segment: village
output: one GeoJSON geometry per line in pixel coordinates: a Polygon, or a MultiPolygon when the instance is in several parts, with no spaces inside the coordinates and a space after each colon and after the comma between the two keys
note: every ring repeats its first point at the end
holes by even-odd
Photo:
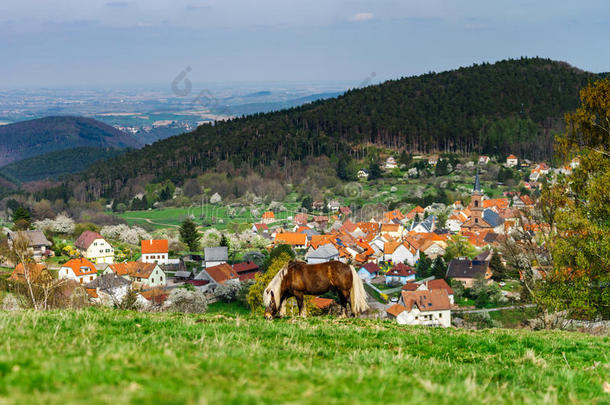
{"type": "MultiPolygon", "coordinates": [[[[178,254],[172,250],[168,239],[140,239],[139,252],[131,252],[130,258],[116,250],[112,240],[93,230],[86,230],[77,236],[73,247],[69,245],[66,260],[49,262],[55,256],[52,244],[42,229],[6,230],[9,250],[19,237],[27,239],[29,260],[16,263],[7,280],[16,283],[43,278],[69,280],[86,291],[88,301],[95,305],[117,306],[131,293],[140,308],[161,307],[173,291],[190,290],[205,294],[208,303],[214,303],[231,291],[229,300],[234,299],[240,290],[249,288],[264,269],[264,256],[277,247],[289,248],[296,259],[312,264],[339,261],[351,265],[365,284],[372,316],[389,318],[408,325],[452,326],[452,314],[505,307],[527,307],[528,303],[520,299],[519,286],[520,275],[508,272],[498,247],[518,228],[524,229],[523,212],[534,209],[536,199],[529,193],[507,192],[502,198],[488,198],[482,189],[478,170],[489,163],[489,156],[479,156],[468,205],[458,200],[440,209],[436,202],[425,207],[415,206],[406,213],[396,208],[364,220],[355,220],[351,208],[336,199],[312,202],[313,214],[303,210],[278,221],[274,210],[264,211],[248,230],[263,247],[236,258],[225,241],[197,252],[178,254]]],[[[578,165],[578,161],[559,169],[552,169],[544,163],[536,164],[510,154],[502,166],[509,168],[532,166],[525,188],[537,190],[543,177],[558,174],[566,175],[578,165]]],[[[313,303],[321,313],[331,313],[335,301],[332,294],[313,298],[313,303]]],[[[397,161],[390,155],[382,168],[388,173],[397,167],[397,161]]],[[[430,156],[427,163],[433,167],[439,162],[438,156],[430,156]]],[[[365,179],[369,174],[362,168],[357,177],[365,179]]],[[[541,267],[537,277],[545,277],[541,267]]]]}

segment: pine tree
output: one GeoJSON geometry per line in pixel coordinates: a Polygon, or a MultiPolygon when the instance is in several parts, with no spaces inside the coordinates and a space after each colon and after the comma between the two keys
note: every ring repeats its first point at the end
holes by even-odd
{"type": "Polygon", "coordinates": [[[447,267],[442,257],[440,256],[435,259],[434,259],[431,271],[431,275],[435,276],[436,279],[441,279],[445,278],[447,270],[447,267]]]}
{"type": "Polygon", "coordinates": [[[187,245],[190,251],[193,252],[200,250],[199,242],[201,238],[201,236],[198,231],[195,223],[189,218],[186,218],[182,223],[179,230],[180,240],[187,245]]]}

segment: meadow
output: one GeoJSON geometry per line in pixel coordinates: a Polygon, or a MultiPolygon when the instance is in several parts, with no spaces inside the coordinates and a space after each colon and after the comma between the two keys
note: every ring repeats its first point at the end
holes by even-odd
{"type": "Polygon", "coordinates": [[[610,394],[604,391],[604,383],[610,380],[610,338],[563,332],[493,329],[476,331],[406,327],[387,321],[356,319],[315,318],[268,321],[245,314],[231,315],[220,306],[211,313],[200,315],[161,313],[143,313],[92,308],[78,311],[20,312],[0,312],[0,403],[89,403],[226,403],[233,404],[284,403],[336,403],[340,404],[379,403],[481,404],[516,403],[571,403],[594,404],[610,403],[610,394]]]}

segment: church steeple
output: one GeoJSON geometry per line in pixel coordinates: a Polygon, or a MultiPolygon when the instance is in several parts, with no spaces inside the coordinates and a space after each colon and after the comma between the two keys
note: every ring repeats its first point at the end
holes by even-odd
{"type": "Polygon", "coordinates": [[[482,194],[478,169],[476,175],[475,180],[473,194],[477,194],[481,195],[482,194]]]}

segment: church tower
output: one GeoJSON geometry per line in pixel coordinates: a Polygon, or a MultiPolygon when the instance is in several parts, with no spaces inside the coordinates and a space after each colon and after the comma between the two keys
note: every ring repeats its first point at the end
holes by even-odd
{"type": "Polygon", "coordinates": [[[480,231],[492,228],[484,219],[483,216],[484,210],[482,202],[483,194],[481,187],[478,170],[475,179],[474,188],[472,193],[471,202],[469,206],[470,216],[468,220],[461,226],[461,230],[464,231],[479,233],[480,231]]]}
{"type": "Polygon", "coordinates": [[[483,226],[483,218],[482,220],[483,213],[482,200],[483,192],[482,194],[478,171],[477,170],[474,187],[471,200],[471,205],[470,209],[471,213],[471,225],[476,228],[478,226],[483,226]]]}

